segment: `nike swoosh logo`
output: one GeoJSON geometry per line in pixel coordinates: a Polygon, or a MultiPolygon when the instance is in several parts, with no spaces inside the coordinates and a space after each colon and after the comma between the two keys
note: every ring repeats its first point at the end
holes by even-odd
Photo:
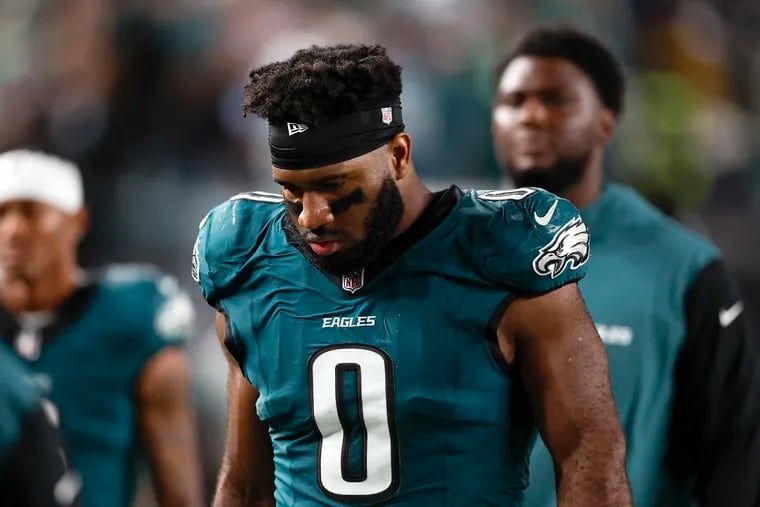
{"type": "Polygon", "coordinates": [[[548,225],[552,217],[559,201],[555,200],[547,212],[543,216],[539,216],[538,214],[534,212],[534,218],[537,223],[542,226],[548,225]]]}
{"type": "Polygon", "coordinates": [[[742,312],[744,308],[742,301],[738,301],[730,307],[726,309],[721,309],[718,314],[719,322],[722,328],[728,327],[742,312]]]}

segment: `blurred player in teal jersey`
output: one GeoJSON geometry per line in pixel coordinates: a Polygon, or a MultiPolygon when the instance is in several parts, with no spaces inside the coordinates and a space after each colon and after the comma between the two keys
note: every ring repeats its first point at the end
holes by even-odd
{"type": "MultiPolygon", "coordinates": [[[[636,506],[688,506],[692,505],[749,507],[760,505],[760,357],[757,342],[748,335],[741,300],[716,247],[660,213],[629,188],[604,180],[603,155],[623,108],[623,76],[611,53],[591,37],[571,28],[540,28],[528,34],[496,70],[492,128],[497,156],[514,184],[544,188],[575,203],[589,228],[593,254],[588,264],[588,275],[578,284],[608,352],[613,390],[627,439],[627,470],[636,506]]],[[[526,505],[533,507],[553,506],[554,467],[545,446],[539,441],[532,456],[526,505]]]]}
{"type": "Polygon", "coordinates": [[[81,480],[77,472],[71,468],[58,427],[59,418],[56,407],[43,397],[45,391],[10,350],[0,346],[0,498],[4,507],[78,507],[80,503],[81,480]]]}
{"type": "Polygon", "coordinates": [[[120,507],[130,505],[135,483],[135,457],[142,443],[150,463],[160,504],[170,506],[201,505],[199,468],[191,409],[188,362],[180,346],[191,326],[193,311],[187,296],[180,291],[175,280],[152,268],[113,266],[100,273],[86,273],[77,266],[77,245],[85,232],[87,220],[79,171],[73,164],[49,155],[21,149],[0,154],[0,345],[14,351],[41,378],[50,384],[50,397],[60,411],[62,432],[74,465],[82,476],[82,498],[84,507],[120,507]]]}
{"type": "Polygon", "coordinates": [[[380,46],[343,45],[299,50],[291,59],[252,70],[245,92],[245,112],[268,118],[273,174],[283,194],[241,193],[212,210],[201,223],[193,257],[193,272],[207,301],[218,310],[218,335],[230,357],[228,436],[216,500],[216,506],[271,505],[521,506],[535,421],[551,448],[561,478],[556,485],[562,505],[630,506],[630,495],[625,475],[623,438],[609,388],[605,352],[576,288],[589,256],[586,227],[570,203],[541,190],[463,192],[455,186],[433,194],[415,174],[410,136],[403,131],[400,69],[380,46]]]}

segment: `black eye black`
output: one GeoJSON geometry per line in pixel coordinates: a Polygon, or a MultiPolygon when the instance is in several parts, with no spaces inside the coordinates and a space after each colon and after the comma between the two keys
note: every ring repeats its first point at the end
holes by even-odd
{"type": "Polygon", "coordinates": [[[364,203],[365,197],[361,188],[357,188],[346,196],[334,200],[330,202],[330,208],[333,214],[339,214],[344,212],[354,205],[364,203]]]}

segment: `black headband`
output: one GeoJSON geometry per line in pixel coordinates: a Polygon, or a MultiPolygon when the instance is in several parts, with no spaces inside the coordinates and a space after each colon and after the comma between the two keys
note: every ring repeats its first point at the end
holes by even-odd
{"type": "Polygon", "coordinates": [[[380,147],[404,129],[401,111],[400,100],[387,100],[384,106],[370,107],[315,124],[306,124],[294,122],[269,122],[269,142],[272,165],[284,169],[303,169],[319,167],[344,161],[362,155],[380,147]]]}

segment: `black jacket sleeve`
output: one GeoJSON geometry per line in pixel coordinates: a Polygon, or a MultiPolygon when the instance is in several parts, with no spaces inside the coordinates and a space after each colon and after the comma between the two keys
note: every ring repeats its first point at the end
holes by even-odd
{"type": "Polygon", "coordinates": [[[760,342],[749,332],[743,305],[736,287],[721,260],[716,260],[706,266],[691,285],[685,297],[686,337],[676,363],[674,400],[669,442],[665,460],[667,471],[682,486],[689,489],[702,506],[760,507],[760,342]]]}
{"type": "Polygon", "coordinates": [[[5,474],[1,505],[10,507],[80,507],[80,489],[81,483],[78,475],[68,465],[60,433],[42,407],[24,418],[21,436],[11,456],[5,474]]]}

